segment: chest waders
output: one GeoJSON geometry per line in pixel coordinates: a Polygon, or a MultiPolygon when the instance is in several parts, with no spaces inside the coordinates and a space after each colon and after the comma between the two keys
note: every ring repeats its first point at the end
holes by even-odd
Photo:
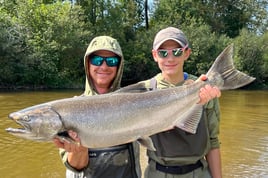
{"type": "Polygon", "coordinates": [[[89,149],[89,152],[90,166],[88,171],[90,171],[90,175],[94,178],[109,178],[113,177],[120,178],[138,178],[138,177],[135,170],[135,162],[133,146],[130,142],[129,144],[126,144],[107,148],[97,149],[89,149]]]}
{"type": "MultiPolygon", "coordinates": [[[[200,122],[198,126],[196,134],[191,134],[184,131],[180,129],[175,127],[174,129],[156,134],[151,137],[156,148],[155,152],[148,150],[147,151],[149,158],[149,163],[155,165],[156,170],[170,174],[185,174],[193,171],[194,170],[203,166],[202,162],[200,161],[204,156],[204,152],[208,147],[207,142],[208,144],[208,134],[205,110],[204,108],[200,122]],[[181,161],[186,157],[190,156],[194,156],[193,160],[188,161],[192,163],[182,163],[185,161],[181,161]]],[[[154,77],[150,81],[150,90],[157,90],[157,81],[154,77]]],[[[184,72],[184,80],[188,80],[188,74],[184,72]]]]}

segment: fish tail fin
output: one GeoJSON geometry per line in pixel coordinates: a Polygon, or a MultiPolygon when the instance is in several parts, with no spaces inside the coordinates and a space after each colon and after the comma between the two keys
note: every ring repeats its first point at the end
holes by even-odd
{"type": "Polygon", "coordinates": [[[232,43],[231,45],[227,46],[222,52],[216,59],[209,71],[207,72],[207,76],[210,81],[213,80],[212,83],[219,87],[221,90],[234,89],[244,86],[254,81],[256,79],[253,77],[249,76],[246,74],[234,68],[233,59],[234,47],[232,43]],[[220,77],[221,79],[218,78],[220,77]]]}

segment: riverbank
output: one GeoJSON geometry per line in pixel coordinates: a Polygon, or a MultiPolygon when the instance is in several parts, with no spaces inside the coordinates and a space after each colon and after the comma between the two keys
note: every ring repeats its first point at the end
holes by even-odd
{"type": "MultiPolygon", "coordinates": [[[[82,84],[74,84],[74,83],[70,85],[64,85],[52,87],[50,86],[42,85],[36,86],[38,85],[0,85],[0,91],[24,91],[24,90],[29,91],[33,91],[52,90],[84,90],[84,85],[82,84]]],[[[268,90],[268,83],[262,83],[260,84],[255,81],[245,86],[240,88],[240,89],[245,90],[268,90]]],[[[123,87],[137,82],[123,81],[122,80],[121,85],[123,87]]]]}

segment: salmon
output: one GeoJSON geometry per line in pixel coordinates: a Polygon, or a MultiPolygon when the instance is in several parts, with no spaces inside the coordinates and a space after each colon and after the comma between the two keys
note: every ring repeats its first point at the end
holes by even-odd
{"type": "Polygon", "coordinates": [[[66,131],[71,130],[77,132],[83,146],[90,148],[100,148],[118,145],[135,141],[139,142],[150,150],[155,150],[154,146],[149,136],[177,127],[190,133],[195,134],[202,112],[202,105],[198,104],[200,88],[208,84],[216,86],[221,90],[235,89],[246,85],[252,82],[255,78],[249,76],[242,72],[235,69],[233,62],[233,45],[231,44],[223,50],[223,52],[218,56],[206,75],[208,79],[205,81],[197,80],[191,84],[182,86],[158,90],[148,91],[143,84],[139,83],[123,88],[116,92],[101,95],[89,96],[82,96],[57,100],[52,101],[29,107],[19,111],[9,114],[9,117],[23,127],[19,129],[11,128],[6,129],[7,132],[16,136],[37,141],[50,141],[54,138],[67,139],[66,131]],[[145,92],[136,92],[136,90],[145,89],[145,92]]]}

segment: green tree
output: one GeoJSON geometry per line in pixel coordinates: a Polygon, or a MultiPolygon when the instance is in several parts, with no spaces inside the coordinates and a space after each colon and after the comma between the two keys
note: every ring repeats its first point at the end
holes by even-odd
{"type": "Polygon", "coordinates": [[[0,7],[0,65],[2,66],[0,69],[0,81],[1,87],[7,88],[11,86],[18,82],[21,75],[22,75],[20,72],[22,68],[20,61],[24,56],[26,48],[25,40],[26,36],[24,33],[22,33],[23,28],[12,18],[7,10],[6,10],[4,6],[0,7]]]}
{"type": "Polygon", "coordinates": [[[185,23],[184,21],[190,18],[198,19],[204,21],[207,25],[211,27],[212,32],[225,35],[232,38],[238,36],[241,29],[245,28],[255,32],[263,33],[267,30],[267,26],[268,12],[267,14],[268,0],[259,0],[255,1],[251,0],[243,0],[239,1],[225,0],[220,1],[216,0],[204,0],[200,1],[194,0],[182,0],[178,2],[176,1],[161,1],[157,0],[155,3],[155,8],[154,19],[170,22],[172,24],[178,24],[185,23]]]}
{"type": "MultiPolygon", "coordinates": [[[[15,9],[10,10],[9,17],[6,21],[18,25],[17,36],[21,36],[22,45],[19,49],[24,52],[14,59],[16,62],[13,67],[8,68],[20,68],[13,75],[19,83],[21,85],[26,85],[50,87],[58,87],[71,86],[73,82],[80,78],[83,74],[83,54],[91,32],[86,31],[87,27],[83,20],[82,11],[78,6],[73,6],[69,3],[64,3],[58,2],[51,4],[44,4],[37,1],[24,0],[22,1],[18,1],[15,9]]],[[[11,83],[15,81],[8,81],[11,83]]]]}
{"type": "Polygon", "coordinates": [[[0,71],[0,85],[8,87],[17,84],[22,86],[37,87],[72,87],[77,86],[82,87],[84,83],[83,55],[90,40],[94,37],[100,35],[108,35],[118,39],[124,52],[125,62],[125,69],[123,77],[123,85],[146,79],[156,74],[159,70],[151,55],[152,45],[154,36],[159,30],[168,26],[180,27],[187,34],[192,50],[191,58],[187,60],[185,68],[187,72],[197,75],[205,73],[218,55],[225,47],[233,41],[232,37],[237,37],[235,41],[236,55],[236,62],[240,69],[256,77],[259,83],[267,83],[267,71],[268,66],[267,41],[267,0],[251,0],[233,1],[228,0],[220,1],[215,0],[205,1],[187,0],[175,1],[169,0],[165,1],[155,0],[153,8],[150,12],[150,18],[146,20],[145,1],[141,0],[81,0],[73,1],[35,0],[1,0],[0,5],[0,63],[2,67],[0,71]],[[253,49],[246,45],[247,40],[255,40],[253,49]],[[259,65],[252,64],[248,67],[248,62],[254,62],[259,65]],[[241,31],[242,27],[248,32],[241,31]]]}
{"type": "Polygon", "coordinates": [[[267,75],[268,77],[267,66],[268,62],[267,61],[267,53],[268,45],[265,41],[265,36],[258,36],[255,34],[245,29],[243,29],[240,36],[235,39],[235,49],[236,53],[235,58],[235,63],[238,69],[243,71],[250,75],[255,77],[256,79],[255,84],[259,86],[265,85],[266,84],[267,86],[267,75]]]}
{"type": "Polygon", "coordinates": [[[264,80],[264,82],[268,88],[268,42],[267,44],[268,38],[268,31],[266,31],[262,37],[261,43],[262,45],[263,53],[263,57],[264,65],[262,66],[263,68],[262,72],[263,71],[264,71],[262,75],[262,76],[264,80]]]}
{"type": "Polygon", "coordinates": [[[146,30],[146,28],[141,28],[137,31],[136,36],[136,40],[129,40],[123,48],[124,50],[124,54],[126,58],[123,79],[123,85],[125,85],[137,82],[143,80],[147,79],[155,75],[159,70],[156,64],[153,59],[151,52],[152,48],[153,38],[155,34],[155,32],[151,30],[146,30]]]}
{"type": "Polygon", "coordinates": [[[238,36],[241,29],[245,28],[255,32],[261,30],[263,25],[264,19],[267,19],[268,16],[266,8],[268,3],[266,0],[259,0],[255,1],[251,0],[245,0],[239,1],[225,0],[221,1],[215,0],[201,1],[201,4],[199,4],[199,8],[202,9],[198,15],[201,15],[203,19],[207,24],[211,26],[213,31],[217,33],[224,34],[232,38],[238,36]]]}

